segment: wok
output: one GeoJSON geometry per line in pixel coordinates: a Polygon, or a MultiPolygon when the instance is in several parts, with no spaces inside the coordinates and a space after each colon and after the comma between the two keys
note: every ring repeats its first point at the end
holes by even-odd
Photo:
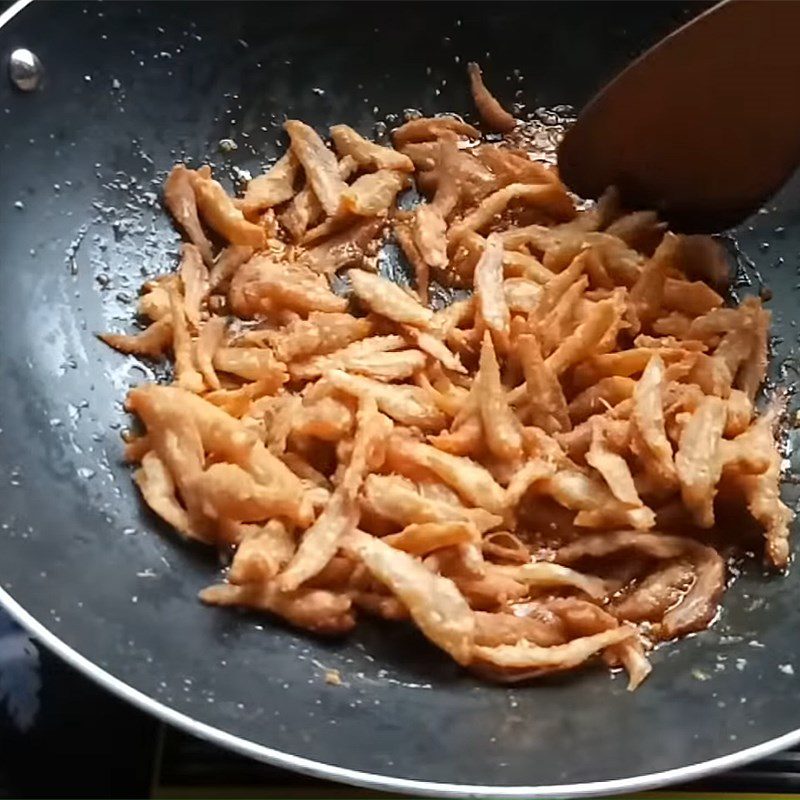
{"type": "MultiPolygon", "coordinates": [[[[142,276],[173,268],[179,241],[157,199],[163,173],[178,157],[209,158],[222,169],[254,169],[276,152],[284,113],[320,126],[344,121],[369,134],[376,119],[414,107],[429,112],[470,109],[462,65],[480,59],[503,101],[512,101],[518,88],[529,107],[582,103],[626,61],[704,6],[672,4],[452,4],[40,3],[9,9],[0,32],[0,54],[24,45],[40,56],[47,74],[40,91],[24,95],[0,80],[0,248],[2,343],[0,366],[0,583],[3,604],[48,645],[99,683],[172,724],[239,752],[295,770],[352,784],[431,795],[568,796],[635,790],[726,769],[800,741],[800,661],[799,572],[767,577],[755,563],[736,580],[714,629],[655,652],[653,675],[637,693],[627,694],[623,680],[596,669],[526,687],[504,688],[479,684],[403,625],[365,625],[345,642],[320,642],[252,616],[201,607],[196,592],[215,578],[220,565],[209,552],[179,542],[142,509],[121,458],[120,429],[128,421],[120,403],[127,388],[151,376],[150,367],[110,352],[93,332],[127,324],[142,276]],[[344,686],[326,685],[324,668],[339,669],[344,686]],[[239,149],[223,157],[217,141],[231,137],[239,149]]],[[[761,270],[772,287],[776,334],[774,366],[779,380],[791,384],[795,372],[800,186],[795,179],[771,206],[739,229],[729,243],[740,252],[736,283],[757,287],[761,270]]]]}

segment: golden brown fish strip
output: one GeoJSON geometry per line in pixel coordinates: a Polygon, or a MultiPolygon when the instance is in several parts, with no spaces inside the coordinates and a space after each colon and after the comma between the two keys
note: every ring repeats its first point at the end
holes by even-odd
{"type": "Polygon", "coordinates": [[[742,305],[751,316],[752,324],[752,348],[748,357],[741,365],[735,381],[737,387],[741,389],[752,402],[766,377],[768,364],[768,337],[771,319],[771,313],[761,307],[760,301],[754,298],[748,298],[742,305]]]}
{"type": "Polygon", "coordinates": [[[758,475],[740,474],[733,477],[733,484],[743,495],[751,515],[764,528],[765,546],[765,556],[768,563],[779,569],[783,569],[788,565],[790,553],[789,542],[790,531],[789,527],[795,515],[780,499],[780,486],[782,458],[771,432],[779,411],[778,407],[773,407],[757,421],[750,431],[739,438],[752,437],[757,440],[749,444],[760,453],[768,456],[768,468],[758,475]]]}
{"type": "Polygon", "coordinates": [[[659,623],[667,611],[679,602],[682,596],[695,580],[695,572],[692,562],[684,557],[674,560],[669,560],[661,567],[638,579],[633,587],[624,591],[612,603],[611,609],[616,618],[637,623],[645,622],[659,623]]]}
{"type": "Polygon", "coordinates": [[[492,343],[491,335],[486,331],[481,350],[479,371],[476,378],[478,406],[483,425],[483,431],[489,451],[499,458],[511,461],[520,458],[522,451],[522,440],[519,423],[508,404],[504,387],[501,382],[500,370],[492,343]]]}
{"type": "Polygon", "coordinates": [[[341,268],[355,264],[361,264],[371,243],[383,228],[385,221],[382,217],[370,217],[359,220],[345,229],[302,253],[299,260],[318,274],[332,274],[341,268]]]}
{"type": "Polygon", "coordinates": [[[663,409],[664,363],[657,353],[649,359],[641,378],[636,385],[633,395],[633,409],[631,417],[632,450],[639,457],[646,472],[668,490],[676,486],[678,477],[671,445],[666,435],[663,409]]]}
{"type": "Polygon", "coordinates": [[[404,350],[396,352],[385,352],[351,356],[343,366],[349,371],[375,379],[387,382],[397,381],[411,377],[422,370],[426,364],[426,356],[418,350],[404,350]]]}
{"type": "Polygon", "coordinates": [[[546,365],[557,377],[592,351],[593,346],[599,338],[610,329],[620,317],[616,304],[610,300],[605,300],[594,304],[576,330],[565,339],[545,361],[546,365]]]}
{"type": "Polygon", "coordinates": [[[446,431],[434,436],[429,436],[428,441],[438,449],[453,455],[478,457],[483,455],[484,445],[484,429],[480,417],[473,413],[450,431],[446,431]]]}
{"type": "Polygon", "coordinates": [[[506,504],[508,508],[513,508],[518,505],[527,491],[537,482],[553,475],[555,471],[555,466],[545,459],[537,458],[531,458],[515,471],[506,488],[506,504]]]}
{"type": "Polygon", "coordinates": [[[670,559],[686,557],[691,561],[695,576],[695,580],[679,602],[665,614],[656,632],[660,637],[669,638],[680,634],[705,629],[716,615],[718,599],[724,589],[725,563],[716,551],[688,538],[667,535],[662,533],[646,533],[630,531],[614,531],[584,537],[558,550],[555,558],[558,563],[570,564],[585,558],[603,558],[629,550],[657,559],[670,559]]]}
{"type": "Polygon", "coordinates": [[[179,267],[179,273],[183,287],[184,303],[184,310],[188,321],[195,330],[199,329],[202,303],[208,293],[209,281],[209,273],[204,263],[199,249],[194,244],[183,244],[181,250],[181,261],[179,267]]]}
{"type": "MultiPolygon", "coordinates": [[[[558,598],[547,603],[547,608],[558,616],[569,634],[582,636],[591,635],[619,627],[617,619],[598,606],[586,601],[575,598],[558,598]]],[[[635,690],[653,669],[646,658],[640,636],[636,635],[618,644],[606,649],[603,654],[603,660],[611,666],[623,666],[629,674],[628,692],[635,690]]]]}
{"type": "Polygon", "coordinates": [[[723,336],[713,354],[713,359],[719,364],[724,365],[726,373],[730,375],[730,384],[741,367],[746,361],[752,352],[754,341],[752,328],[748,323],[747,327],[739,327],[730,331],[723,336]]]}
{"type": "MultiPolygon", "coordinates": [[[[538,284],[545,284],[554,278],[554,274],[544,267],[538,259],[531,255],[513,250],[505,249],[503,256],[504,274],[507,276],[523,278],[538,284]]],[[[467,238],[471,238],[473,234],[467,234],[467,238]]]]}
{"type": "Polygon", "coordinates": [[[566,637],[561,620],[554,614],[542,606],[527,603],[526,608],[531,608],[531,612],[521,617],[509,612],[489,613],[482,611],[473,612],[476,626],[475,639],[477,645],[492,647],[500,645],[513,645],[522,640],[529,641],[543,647],[566,643],[566,637]]]}
{"type": "Polygon", "coordinates": [[[366,319],[354,317],[348,313],[325,312],[311,312],[306,320],[297,319],[280,330],[269,335],[269,342],[278,359],[287,363],[301,357],[328,353],[341,349],[354,342],[366,338],[372,331],[372,322],[366,319]]]}
{"type": "Polygon", "coordinates": [[[414,241],[419,252],[424,260],[431,268],[443,270],[448,266],[447,252],[446,223],[440,211],[431,204],[422,204],[414,211],[413,226],[414,241]]]}
{"type": "Polygon", "coordinates": [[[155,452],[150,451],[145,453],[141,460],[141,466],[134,474],[134,479],[146,503],[153,512],[178,531],[181,535],[207,543],[210,541],[204,531],[195,529],[191,523],[187,512],[178,501],[175,492],[175,484],[169,471],[155,452]]]}
{"type": "Polygon", "coordinates": [[[517,348],[525,379],[525,390],[527,394],[529,415],[531,423],[549,433],[568,430],[571,426],[567,404],[559,381],[543,358],[538,341],[534,336],[525,334],[518,337],[517,348]]]}
{"type": "Polygon", "coordinates": [[[374,173],[368,173],[357,178],[343,193],[341,199],[343,210],[350,213],[361,216],[376,216],[386,211],[393,204],[398,193],[402,190],[406,183],[404,174],[394,170],[384,169],[374,173]]]}
{"type": "Polygon", "coordinates": [[[248,410],[247,419],[261,420],[264,428],[264,435],[263,440],[269,451],[280,458],[284,455],[287,448],[289,437],[293,431],[294,423],[302,408],[302,401],[297,395],[283,394],[276,397],[265,396],[260,398],[258,403],[253,403],[248,410]]]}
{"type": "MultiPolygon", "coordinates": [[[[591,444],[593,428],[593,419],[589,418],[570,431],[553,434],[556,440],[571,460],[575,461],[584,460],[591,444]]],[[[631,428],[629,420],[606,418],[603,423],[606,437],[610,446],[617,452],[622,452],[629,449],[631,440],[631,428]]]]}
{"type": "Polygon", "coordinates": [[[401,532],[384,537],[381,540],[393,547],[416,556],[422,556],[440,548],[473,542],[479,542],[480,536],[476,528],[469,523],[462,521],[415,523],[405,527],[401,532]]]}
{"type": "Polygon", "coordinates": [[[278,579],[279,586],[285,590],[293,590],[322,570],[334,555],[344,537],[355,528],[359,515],[356,498],[366,471],[379,467],[386,438],[391,430],[391,423],[380,414],[373,398],[368,397],[360,401],[352,455],[341,482],[316,521],[305,533],[292,560],[278,579]]]}
{"type": "Polygon", "coordinates": [[[492,565],[488,568],[490,573],[504,575],[532,589],[542,589],[567,586],[577,588],[589,596],[597,600],[603,600],[609,592],[604,580],[595,576],[584,574],[575,570],[545,561],[540,561],[510,566],[492,565]]]}
{"type": "Polygon", "coordinates": [[[524,277],[513,277],[504,279],[503,286],[505,299],[511,313],[528,315],[534,312],[541,297],[542,287],[538,284],[524,277]]]}
{"type": "Polygon", "coordinates": [[[496,188],[513,183],[522,183],[539,184],[558,183],[557,173],[547,165],[532,159],[528,152],[505,145],[492,145],[484,143],[473,150],[478,160],[487,166],[496,177],[496,188]]]}
{"type": "Polygon", "coordinates": [[[471,62],[467,66],[472,96],[482,121],[491,132],[506,133],[512,130],[516,125],[516,121],[512,114],[505,110],[498,101],[489,91],[484,84],[480,67],[477,63],[471,62]]]}
{"type": "MultiPolygon", "coordinates": [[[[434,386],[427,374],[423,371],[414,376],[415,383],[429,394],[434,403],[447,415],[453,417],[459,414],[467,399],[469,390],[463,387],[454,384],[448,380],[437,379],[434,386]]],[[[433,372],[434,368],[432,366],[428,369],[433,372]]]]}
{"type": "Polygon", "coordinates": [[[506,301],[503,280],[503,251],[501,239],[493,235],[487,239],[485,248],[475,269],[474,284],[478,311],[483,321],[491,332],[498,346],[505,349],[510,331],[510,312],[506,301]]]}
{"type": "Polygon", "coordinates": [[[376,579],[389,588],[408,610],[413,620],[426,637],[450,655],[457,663],[466,664],[471,660],[474,636],[474,621],[471,609],[453,582],[447,578],[432,573],[419,561],[408,554],[395,549],[378,539],[359,531],[348,535],[344,541],[346,551],[361,560],[376,579]]]}
{"type": "Polygon", "coordinates": [[[122,353],[143,356],[157,359],[161,358],[172,345],[173,341],[173,333],[171,317],[162,317],[137,334],[125,334],[103,333],[97,335],[103,342],[122,353]]]}
{"type": "Polygon", "coordinates": [[[358,340],[334,352],[295,361],[289,365],[289,371],[293,379],[297,380],[301,379],[310,380],[322,375],[332,369],[348,369],[353,361],[378,354],[399,350],[406,346],[405,339],[397,334],[382,336],[374,336],[358,340]]]}
{"type": "Polygon", "coordinates": [[[663,294],[663,304],[667,309],[685,313],[691,316],[699,316],[723,305],[723,298],[710,287],[701,281],[692,282],[673,278],[667,278],[664,285],[663,294]]]}
{"type": "Polygon", "coordinates": [[[584,274],[564,291],[553,309],[541,319],[539,308],[534,309],[540,341],[544,353],[549,356],[558,346],[561,342],[575,330],[579,319],[578,315],[585,291],[588,285],[588,278],[584,274]]]}
{"type": "Polygon", "coordinates": [[[232,244],[250,246],[257,249],[264,247],[266,242],[266,236],[264,228],[247,220],[241,211],[235,205],[232,199],[218,182],[209,177],[203,177],[198,173],[192,173],[191,178],[200,215],[209,227],[232,244]]]}
{"type": "Polygon", "coordinates": [[[255,402],[264,396],[275,393],[275,382],[271,377],[264,380],[247,383],[235,389],[221,389],[210,391],[203,396],[205,400],[236,418],[241,418],[251,413],[255,402]]]}
{"type": "Polygon", "coordinates": [[[283,211],[278,215],[278,221],[289,233],[294,242],[300,242],[310,227],[316,224],[323,215],[323,210],[321,205],[308,182],[291,200],[283,211]]]}
{"type": "MultiPolygon", "coordinates": [[[[583,243],[589,246],[599,259],[605,273],[609,275],[617,286],[632,287],[638,278],[645,261],[644,257],[620,240],[601,232],[592,232],[584,235],[583,243]]],[[[551,258],[562,254],[554,250],[552,254],[548,253],[545,259],[545,266],[552,269],[557,269],[550,262],[551,258]]],[[[570,255],[569,248],[562,253],[568,259],[570,255]]]]}
{"type": "Polygon", "coordinates": [[[470,459],[450,455],[438,450],[433,446],[414,441],[394,434],[389,441],[389,450],[395,458],[406,461],[432,471],[443,481],[455,489],[464,500],[495,514],[502,513],[505,505],[505,493],[486,469],[470,459]]]}
{"type": "Polygon", "coordinates": [[[182,164],[176,164],[170,172],[164,186],[164,202],[173,217],[183,229],[190,240],[199,249],[205,264],[210,267],[213,262],[213,253],[211,244],[201,226],[198,214],[197,202],[191,176],[192,172],[182,164]]]}
{"type": "Polygon", "coordinates": [[[616,500],[604,484],[576,470],[564,469],[540,484],[544,492],[552,497],[561,505],[578,513],[575,519],[575,525],[589,527],[612,527],[616,525],[627,525],[638,530],[647,530],[655,525],[655,515],[648,507],[631,507],[616,500]]]}
{"type": "Polygon", "coordinates": [[[423,304],[427,304],[428,300],[430,272],[429,266],[416,244],[412,230],[405,224],[396,224],[394,230],[394,235],[403,253],[414,271],[417,292],[423,304]]]}
{"type": "Polygon", "coordinates": [[[280,457],[287,467],[299,478],[300,478],[308,484],[329,490],[331,489],[331,484],[327,477],[313,467],[301,456],[293,452],[283,452],[280,457]]]}
{"type": "Polygon", "coordinates": [[[254,251],[252,247],[241,245],[230,245],[221,251],[210,270],[209,281],[209,291],[226,290],[237,270],[252,257],[254,251]]]}
{"type": "Polygon", "coordinates": [[[596,414],[602,414],[610,408],[633,396],[637,382],[627,377],[621,376],[610,376],[601,379],[594,385],[583,391],[570,402],[568,408],[570,418],[575,425],[596,414]]]}
{"type": "Polygon", "coordinates": [[[315,311],[334,312],[343,312],[347,306],[346,300],[333,293],[328,287],[324,279],[299,264],[290,264],[285,270],[266,277],[265,284],[268,295],[284,306],[302,313],[315,311]]]}
{"type": "Polygon", "coordinates": [[[432,141],[410,142],[405,144],[397,150],[410,159],[413,164],[416,171],[415,177],[418,181],[421,175],[433,171],[436,166],[436,162],[439,151],[439,140],[430,140],[432,141]]]}
{"type": "Polygon", "coordinates": [[[606,233],[621,240],[630,247],[641,252],[651,252],[662,238],[666,229],[666,223],[660,222],[656,212],[645,210],[630,213],[620,217],[612,222],[606,229],[606,233]]]}
{"type": "Polygon", "coordinates": [[[257,482],[250,474],[237,465],[225,463],[216,463],[211,465],[194,480],[193,489],[199,497],[204,513],[211,518],[216,519],[224,518],[246,522],[258,522],[282,513],[285,508],[285,500],[280,490],[257,482]]]}
{"type": "Polygon", "coordinates": [[[188,391],[175,387],[150,384],[130,390],[127,400],[127,407],[140,416],[149,428],[149,420],[156,421],[165,414],[175,414],[178,408],[181,416],[191,419],[199,431],[205,451],[237,464],[249,472],[261,483],[274,486],[283,495],[285,506],[282,515],[301,524],[309,524],[302,505],[303,485],[281,461],[270,454],[254,433],[246,428],[241,422],[202,398],[188,391]]]}
{"type": "Polygon", "coordinates": [[[337,593],[319,589],[302,589],[292,592],[283,591],[273,582],[250,583],[240,586],[225,584],[211,586],[200,592],[200,599],[207,604],[225,606],[240,606],[270,612],[299,628],[321,635],[341,635],[351,631],[355,624],[355,618],[352,612],[352,599],[345,593],[337,593]]]}
{"type": "Polygon", "coordinates": [[[686,351],[682,349],[662,347],[660,348],[637,348],[592,356],[577,366],[573,374],[573,378],[576,388],[583,389],[592,385],[604,377],[616,376],[630,377],[643,372],[653,356],[658,356],[667,366],[686,357],[686,351]]]}
{"type": "Polygon", "coordinates": [[[294,553],[296,545],[294,535],[282,521],[274,519],[261,526],[246,526],[247,532],[234,554],[228,576],[230,583],[238,585],[268,581],[275,577],[283,566],[289,561],[294,553]]]}
{"type": "Polygon", "coordinates": [[[449,134],[453,134],[473,139],[480,139],[480,132],[473,127],[454,117],[441,116],[433,118],[421,118],[410,120],[392,132],[393,143],[400,149],[413,142],[425,142],[449,134]]]}
{"type": "Polygon", "coordinates": [[[719,553],[708,547],[701,547],[694,551],[692,560],[695,573],[695,580],[680,602],[667,611],[657,629],[657,633],[661,638],[668,639],[703,630],[711,623],[717,614],[719,600],[724,590],[726,571],[725,562],[719,553]]]}
{"type": "Polygon", "coordinates": [[[342,196],[348,187],[340,176],[336,155],[325,146],[324,142],[312,128],[297,120],[287,120],[283,125],[290,138],[292,151],[302,165],[307,179],[326,214],[333,217],[339,212],[342,196]]]}
{"type": "MultiPolygon", "coordinates": [[[[523,670],[524,674],[510,675],[518,680],[528,679],[554,672],[576,668],[593,656],[605,649],[634,637],[636,633],[633,627],[621,626],[600,633],[575,639],[565,644],[541,647],[523,639],[514,645],[499,645],[495,647],[485,647],[477,645],[473,648],[476,661],[486,663],[492,667],[513,672],[523,670]]],[[[508,675],[493,675],[491,673],[487,676],[502,680],[508,675]]]]}
{"type": "Polygon", "coordinates": [[[363,376],[349,375],[340,369],[333,369],[328,372],[326,377],[336,388],[348,394],[358,397],[370,396],[374,397],[381,411],[401,424],[420,428],[424,431],[437,431],[444,427],[445,417],[425,391],[417,386],[387,384],[363,376]]]}
{"type": "Polygon", "coordinates": [[[456,300],[438,311],[434,312],[434,316],[433,327],[440,331],[446,336],[452,329],[472,323],[474,316],[476,304],[474,297],[470,297],[460,300],[456,300]]]}
{"type": "Polygon", "coordinates": [[[441,363],[445,368],[458,373],[466,374],[466,370],[457,354],[452,353],[444,342],[432,333],[420,330],[410,325],[402,325],[403,335],[424,352],[441,363]]]}
{"type": "Polygon", "coordinates": [[[542,320],[556,308],[564,293],[582,277],[586,262],[586,258],[583,254],[574,259],[568,267],[548,281],[545,285],[535,312],[536,319],[542,320]]]}
{"type": "Polygon", "coordinates": [[[189,526],[195,537],[208,541],[214,541],[214,529],[202,507],[202,497],[197,491],[196,482],[202,475],[205,464],[204,448],[198,427],[192,418],[181,413],[180,409],[174,405],[162,405],[157,408],[149,408],[140,414],[147,430],[147,434],[153,448],[177,487],[180,498],[188,513],[189,526]]]}
{"type": "MultiPolygon", "coordinates": [[[[500,234],[505,247],[512,250],[527,249],[532,250],[541,254],[558,244],[562,239],[556,230],[540,224],[534,224],[521,227],[511,227],[500,234]]],[[[576,254],[580,248],[582,237],[575,238],[574,231],[570,238],[578,242],[576,254]]]]}
{"type": "Polygon", "coordinates": [[[208,387],[215,390],[221,389],[221,385],[213,365],[214,356],[224,340],[227,323],[226,317],[212,317],[201,328],[196,342],[195,355],[197,367],[208,387]]]}
{"type": "Polygon", "coordinates": [[[275,358],[271,350],[264,348],[230,347],[218,347],[213,356],[213,364],[216,370],[237,375],[249,381],[269,381],[273,387],[273,391],[277,391],[288,379],[286,368],[284,364],[275,358]]]}
{"type": "Polygon", "coordinates": [[[345,489],[339,488],[334,492],[322,513],[304,535],[291,561],[278,578],[278,586],[285,591],[291,591],[298,588],[301,584],[318,573],[328,562],[335,553],[343,536],[354,528],[358,520],[358,510],[354,500],[345,489]]]}
{"type": "Polygon", "coordinates": [[[648,327],[651,322],[658,317],[662,309],[667,273],[660,247],[651,259],[644,266],[628,295],[629,316],[632,324],[634,333],[648,327]]]}
{"type": "Polygon", "coordinates": [[[538,208],[559,220],[571,218],[574,213],[574,206],[562,186],[551,184],[542,184],[536,185],[515,183],[502,188],[482,200],[479,205],[459,222],[451,226],[447,236],[449,244],[455,244],[469,231],[483,232],[513,201],[538,208]]]}
{"type": "MultiPolygon", "coordinates": [[[[749,358],[742,364],[736,379],[736,384],[747,396],[751,401],[755,400],[756,394],[766,378],[769,359],[767,349],[770,324],[772,314],[761,307],[760,301],[752,301],[754,305],[753,312],[753,328],[752,332],[753,344],[749,358]]],[[[749,302],[745,299],[745,304],[749,302]]]]}
{"type": "Polygon", "coordinates": [[[726,401],[726,420],[724,434],[727,437],[738,436],[746,431],[753,417],[754,410],[752,402],[746,393],[738,389],[732,389],[726,401]]]}
{"type": "Polygon", "coordinates": [[[413,172],[414,164],[408,157],[391,148],[377,144],[363,137],[352,128],[346,125],[340,124],[330,127],[331,138],[340,157],[350,156],[356,160],[361,167],[376,170],[398,170],[404,172],[413,172]]]}
{"type": "Polygon", "coordinates": [[[203,376],[195,369],[192,345],[184,308],[183,299],[175,286],[171,286],[169,290],[173,339],[172,349],[175,361],[175,370],[176,382],[180,387],[196,393],[202,392],[204,388],[203,376]]]}
{"type": "MultiPolygon", "coordinates": [[[[705,341],[713,340],[725,333],[740,326],[743,322],[743,310],[741,306],[737,308],[724,307],[711,309],[705,313],[690,320],[686,333],[680,338],[690,338],[705,341]]],[[[673,316],[679,312],[672,312],[673,316]]]]}
{"type": "Polygon", "coordinates": [[[419,492],[411,482],[398,476],[369,475],[364,481],[363,502],[372,512],[403,526],[431,522],[463,521],[475,526],[480,532],[484,532],[502,524],[502,518],[481,508],[467,508],[463,506],[426,497],[419,492]]]}
{"type": "MultiPolygon", "coordinates": [[[[439,144],[435,170],[436,178],[436,190],[431,204],[445,220],[449,219],[461,201],[462,185],[458,169],[462,155],[458,148],[456,137],[447,137],[439,140],[439,144]]],[[[465,158],[470,159],[470,155],[464,155],[465,158]]]]}
{"type": "Polygon", "coordinates": [[[589,558],[601,559],[628,549],[639,550],[650,558],[667,559],[678,557],[701,545],[688,538],[668,535],[658,532],[645,533],[628,530],[620,530],[586,535],[561,547],[556,551],[555,558],[556,563],[571,565],[589,558]]]}
{"type": "Polygon", "coordinates": [[[343,312],[347,307],[347,300],[333,293],[324,277],[317,274],[302,264],[278,261],[267,255],[257,255],[238,271],[231,283],[229,297],[233,310],[239,315],[251,315],[264,310],[264,304],[273,301],[283,306],[302,313],[314,311],[343,312]]]}
{"type": "Polygon", "coordinates": [[[167,287],[175,282],[175,276],[168,276],[167,280],[156,281],[145,284],[143,293],[139,299],[137,309],[138,314],[151,320],[156,321],[169,316],[170,312],[169,295],[168,297],[167,287]]]}
{"type": "Polygon", "coordinates": [[[605,437],[604,428],[600,420],[594,420],[591,445],[586,455],[586,462],[600,473],[613,495],[622,503],[633,506],[642,506],[643,504],[637,492],[630,469],[624,458],[610,447],[605,437]]]}
{"type": "Polygon", "coordinates": [[[264,174],[256,177],[249,181],[244,195],[242,199],[241,208],[247,214],[262,211],[290,200],[294,194],[294,185],[300,165],[294,153],[290,149],[264,174]]]}
{"type": "Polygon", "coordinates": [[[709,396],[703,399],[683,429],[678,450],[675,456],[675,466],[680,483],[683,502],[691,512],[697,525],[704,528],[712,527],[714,523],[713,501],[716,494],[716,486],[721,476],[723,463],[721,442],[726,418],[725,404],[719,397],[709,396]]]}
{"type": "Polygon", "coordinates": [[[358,299],[371,310],[398,323],[424,328],[430,325],[433,318],[433,313],[395,283],[373,273],[369,273],[363,270],[349,270],[348,275],[354,292],[358,299]]]}
{"type": "Polygon", "coordinates": [[[496,531],[483,536],[481,546],[484,557],[488,557],[492,563],[527,563],[531,557],[531,553],[528,547],[515,535],[507,531],[496,531]]]}

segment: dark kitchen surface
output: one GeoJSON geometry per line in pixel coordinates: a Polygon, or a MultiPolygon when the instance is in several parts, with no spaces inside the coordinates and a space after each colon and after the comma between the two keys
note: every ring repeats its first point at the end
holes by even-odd
{"type": "MultiPolygon", "coordinates": [[[[1,611],[0,616],[0,797],[124,798],[129,797],[380,797],[379,793],[353,789],[306,777],[243,758],[169,728],[107,693],[39,646],[1,611]]],[[[736,771],[670,791],[702,792],[776,794],[800,794],[800,751],[789,751],[736,771]]]]}

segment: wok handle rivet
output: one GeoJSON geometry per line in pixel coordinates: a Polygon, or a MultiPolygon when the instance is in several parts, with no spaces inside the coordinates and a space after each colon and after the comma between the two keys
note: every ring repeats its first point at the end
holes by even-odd
{"type": "Polygon", "coordinates": [[[25,48],[18,48],[13,51],[9,58],[9,76],[12,83],[21,91],[28,92],[36,90],[40,85],[43,73],[43,68],[41,62],[35,53],[25,48]]]}

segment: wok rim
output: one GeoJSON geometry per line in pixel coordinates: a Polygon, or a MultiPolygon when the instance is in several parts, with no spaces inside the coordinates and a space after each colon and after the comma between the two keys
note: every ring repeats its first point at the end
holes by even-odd
{"type": "MultiPolygon", "coordinates": [[[[189,734],[256,760],[313,777],[380,791],[398,791],[406,794],[432,797],[517,798],[539,797],[545,798],[587,797],[642,791],[701,778],[742,766],[800,743],[800,727],[751,747],[716,758],[659,772],[618,779],[541,786],[531,785],[498,786],[425,781],[395,777],[341,767],[274,749],[199,721],[153,698],[123,681],[90,660],[60,638],[31,614],[4,589],[0,586],[0,606],[41,643],[87,678],[139,709],[189,734]]],[[[4,27],[34,0],[17,0],[0,15],[0,30],[4,27]]]]}
{"type": "MultiPolygon", "coordinates": [[[[66,643],[28,612],[4,589],[0,588],[0,605],[39,641],[74,668],[104,688],[143,711],[194,736],[251,758],[313,777],[380,791],[399,791],[406,794],[433,797],[516,798],[558,798],[603,796],[618,793],[638,792],[705,777],[734,768],[770,755],[800,743],[800,728],[754,746],[713,759],[661,772],[611,780],[561,784],[500,786],[435,782],[395,777],[345,768],[270,748],[194,719],[136,689],[97,665],[66,643]]],[[[19,0],[26,4],[32,0],[19,0]]]]}

